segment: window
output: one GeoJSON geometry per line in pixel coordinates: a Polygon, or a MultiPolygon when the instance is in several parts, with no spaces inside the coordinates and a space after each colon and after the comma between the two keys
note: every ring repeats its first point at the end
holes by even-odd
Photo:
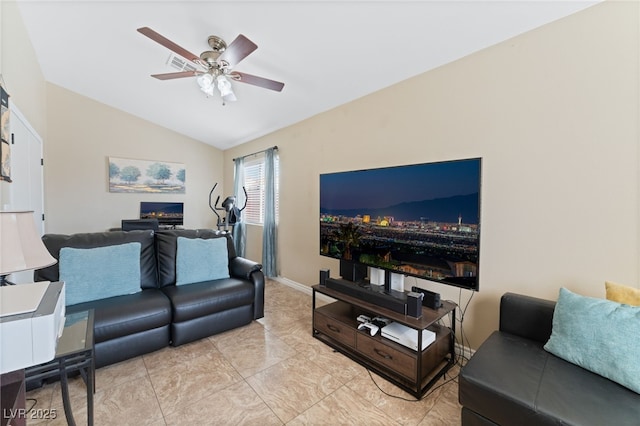
{"type": "MultiPolygon", "coordinates": [[[[244,166],[244,181],[248,199],[246,208],[243,213],[246,224],[262,225],[264,221],[265,195],[265,172],[264,155],[257,158],[245,159],[244,166]]],[[[277,154],[275,157],[275,175],[276,213],[277,218],[279,211],[279,160],[277,154]]]]}

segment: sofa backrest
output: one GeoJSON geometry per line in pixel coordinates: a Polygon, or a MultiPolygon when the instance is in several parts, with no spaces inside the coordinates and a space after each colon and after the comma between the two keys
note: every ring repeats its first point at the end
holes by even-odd
{"type": "MultiPolygon", "coordinates": [[[[157,268],[154,241],[154,232],[150,230],[138,230],[134,231],[113,231],[97,233],[81,233],[69,235],[57,234],[45,234],[41,239],[52,256],[59,260],[61,248],[66,247],[87,249],[92,248],[110,246],[136,242],[141,243],[140,260],[140,289],[157,288],[157,268]]],[[[53,281],[59,281],[59,265],[57,263],[51,266],[34,272],[35,282],[44,280],[53,281]]]]}
{"type": "Polygon", "coordinates": [[[209,229],[194,229],[189,230],[161,230],[156,233],[156,246],[158,270],[158,283],[160,287],[175,285],[176,281],[176,263],[177,241],[178,237],[207,239],[216,238],[226,238],[229,259],[235,258],[236,254],[232,238],[230,234],[215,230],[209,229]]]}
{"type": "Polygon", "coordinates": [[[499,330],[505,332],[536,341],[542,343],[546,343],[550,336],[552,331],[552,324],[555,306],[555,302],[525,295],[507,292],[501,297],[500,308],[500,317],[499,330]]]}

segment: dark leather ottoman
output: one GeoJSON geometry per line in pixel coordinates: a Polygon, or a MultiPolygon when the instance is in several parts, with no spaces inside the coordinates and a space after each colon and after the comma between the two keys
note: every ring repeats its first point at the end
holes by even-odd
{"type": "Polygon", "coordinates": [[[478,349],[461,371],[459,379],[459,399],[462,406],[462,425],[593,425],[640,426],[640,395],[616,383],[548,353],[543,348],[551,333],[554,302],[508,293],[501,298],[500,330],[493,333],[478,349]]]}

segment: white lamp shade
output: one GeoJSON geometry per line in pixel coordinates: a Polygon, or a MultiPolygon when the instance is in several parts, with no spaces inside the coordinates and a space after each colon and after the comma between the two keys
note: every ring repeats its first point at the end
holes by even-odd
{"type": "Polygon", "coordinates": [[[224,75],[221,75],[217,77],[217,85],[222,97],[225,97],[233,94],[231,84],[228,80],[224,75]]]}
{"type": "Polygon", "coordinates": [[[213,77],[210,73],[206,73],[201,75],[197,78],[197,82],[201,88],[202,89],[208,88],[208,87],[212,86],[213,81],[213,77]]]}
{"type": "Polygon", "coordinates": [[[201,87],[201,89],[208,97],[214,95],[214,87],[215,86],[211,85],[207,87],[201,87]]]}
{"type": "Polygon", "coordinates": [[[46,267],[55,264],[56,260],[48,251],[44,245],[38,232],[37,231],[32,211],[28,211],[10,212],[0,211],[0,275],[6,275],[15,272],[46,267]]]}

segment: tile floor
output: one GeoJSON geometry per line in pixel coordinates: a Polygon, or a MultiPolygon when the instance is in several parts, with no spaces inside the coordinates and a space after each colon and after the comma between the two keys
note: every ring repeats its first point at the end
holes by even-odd
{"type": "MultiPolygon", "coordinates": [[[[451,381],[439,387],[418,403],[408,394],[315,339],[311,337],[311,295],[270,280],[266,285],[265,317],[244,327],[175,348],[169,347],[156,352],[97,370],[94,414],[96,425],[255,425],[349,424],[386,425],[460,425],[460,407],[457,401],[457,382],[451,381]],[[386,392],[401,398],[391,397],[380,391],[376,383],[386,392]]],[[[26,397],[38,400],[34,410],[42,409],[55,410],[58,418],[48,421],[50,425],[66,425],[59,387],[57,382],[29,392],[26,397]]],[[[80,378],[70,382],[71,401],[77,425],[86,424],[86,390],[80,378]]],[[[46,420],[29,420],[27,425],[44,424],[46,420]]],[[[32,401],[27,401],[27,408],[31,407],[32,401]]]]}

